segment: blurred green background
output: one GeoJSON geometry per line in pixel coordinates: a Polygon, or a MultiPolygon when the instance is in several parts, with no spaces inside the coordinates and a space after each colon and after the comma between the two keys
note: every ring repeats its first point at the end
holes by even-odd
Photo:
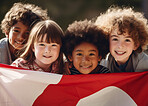
{"type": "MultiPolygon", "coordinates": [[[[6,13],[12,6],[15,2],[18,2],[29,3],[37,5],[43,8],[43,9],[47,9],[49,17],[58,23],[62,28],[65,31],[69,24],[76,20],[83,20],[87,18],[88,19],[96,18],[100,13],[100,12],[104,12],[112,5],[124,6],[128,6],[135,7],[133,8],[137,11],[143,12],[146,17],[148,17],[148,6],[145,4],[148,4],[148,0],[2,0],[0,3],[0,20],[1,22],[6,13]]],[[[0,38],[5,37],[4,33],[3,35],[0,29],[0,38]]]]}

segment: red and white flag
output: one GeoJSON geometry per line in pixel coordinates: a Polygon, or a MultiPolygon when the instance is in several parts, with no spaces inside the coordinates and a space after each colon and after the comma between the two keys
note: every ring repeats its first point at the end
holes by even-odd
{"type": "Polygon", "coordinates": [[[110,106],[148,106],[148,72],[118,73],[97,74],[79,75],[63,75],[47,73],[20,69],[5,65],[0,64],[0,106],[56,106],[110,106]]]}

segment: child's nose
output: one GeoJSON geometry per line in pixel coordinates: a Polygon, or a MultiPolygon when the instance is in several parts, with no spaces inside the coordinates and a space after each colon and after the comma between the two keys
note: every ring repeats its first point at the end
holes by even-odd
{"type": "Polygon", "coordinates": [[[81,60],[85,61],[89,61],[89,57],[87,56],[83,56],[83,59],[81,60]]]}
{"type": "Polygon", "coordinates": [[[23,33],[19,33],[17,37],[17,39],[21,40],[26,39],[28,38],[24,38],[24,34],[23,33]]]}
{"type": "Polygon", "coordinates": [[[124,46],[123,42],[121,40],[118,44],[119,49],[120,48],[124,46]]]}
{"type": "Polygon", "coordinates": [[[45,49],[46,54],[47,53],[51,52],[51,48],[47,46],[45,49]]]}
{"type": "Polygon", "coordinates": [[[88,56],[84,56],[82,60],[82,64],[84,65],[88,65],[90,62],[90,60],[88,56]]]}

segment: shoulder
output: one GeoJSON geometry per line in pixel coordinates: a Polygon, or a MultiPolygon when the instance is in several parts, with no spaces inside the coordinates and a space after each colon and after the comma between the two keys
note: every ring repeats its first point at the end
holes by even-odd
{"type": "Polygon", "coordinates": [[[113,59],[112,55],[111,55],[109,52],[104,60],[103,58],[100,62],[100,65],[107,67],[109,67],[109,64],[112,63],[113,59]]]}
{"type": "Polygon", "coordinates": [[[139,61],[144,61],[142,62],[147,61],[148,61],[148,55],[146,53],[142,52],[140,53],[134,53],[132,57],[134,58],[132,59],[139,61]]]}
{"type": "Polygon", "coordinates": [[[138,53],[135,55],[133,56],[136,58],[133,58],[133,63],[136,63],[132,65],[135,65],[136,69],[134,70],[137,72],[148,71],[148,55],[146,53],[142,52],[143,53],[138,53]]]}
{"type": "Polygon", "coordinates": [[[0,43],[3,43],[1,44],[8,42],[8,38],[2,38],[1,40],[0,38],[0,43]]]}
{"type": "Polygon", "coordinates": [[[0,41],[0,48],[1,48],[5,47],[8,43],[8,38],[2,38],[0,41]]]}
{"type": "Polygon", "coordinates": [[[100,67],[99,72],[102,73],[110,73],[110,72],[108,68],[101,65],[97,65],[100,67]]]}
{"type": "Polygon", "coordinates": [[[148,59],[148,55],[146,53],[142,52],[143,53],[139,53],[138,56],[139,58],[148,59]]]}

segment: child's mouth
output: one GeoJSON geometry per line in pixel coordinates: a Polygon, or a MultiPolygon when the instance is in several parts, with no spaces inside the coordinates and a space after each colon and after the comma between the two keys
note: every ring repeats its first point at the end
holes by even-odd
{"type": "Polygon", "coordinates": [[[127,52],[115,51],[116,54],[121,55],[125,54],[127,52]]]}
{"type": "Polygon", "coordinates": [[[20,41],[22,42],[15,40],[16,43],[20,45],[26,44],[25,43],[26,40],[20,41]]]}
{"type": "Polygon", "coordinates": [[[51,58],[53,56],[47,56],[43,55],[43,57],[47,58],[51,58]]]}
{"type": "Polygon", "coordinates": [[[89,68],[93,66],[91,65],[84,66],[80,65],[81,68],[86,68],[84,69],[89,68]]]}

